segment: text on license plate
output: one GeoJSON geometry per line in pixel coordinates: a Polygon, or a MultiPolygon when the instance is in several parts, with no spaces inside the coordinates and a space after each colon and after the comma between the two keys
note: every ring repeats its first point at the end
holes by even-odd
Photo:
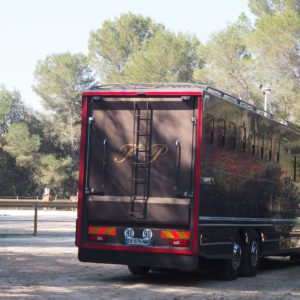
{"type": "Polygon", "coordinates": [[[151,246],[151,244],[152,244],[150,239],[134,238],[125,238],[125,244],[128,245],[145,246],[151,246]]]}

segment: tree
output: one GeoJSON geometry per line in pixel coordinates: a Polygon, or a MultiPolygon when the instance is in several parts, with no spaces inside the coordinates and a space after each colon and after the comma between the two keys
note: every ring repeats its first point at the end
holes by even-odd
{"type": "Polygon", "coordinates": [[[33,166],[36,159],[36,155],[39,149],[40,145],[40,140],[39,136],[30,134],[28,127],[25,123],[17,123],[12,125],[6,135],[6,145],[2,148],[13,157],[15,157],[18,164],[23,167],[33,166]]]}
{"type": "Polygon", "coordinates": [[[259,83],[256,83],[253,79],[255,77],[252,71],[252,68],[254,60],[247,44],[247,38],[252,29],[249,21],[245,15],[241,15],[236,23],[228,25],[227,28],[217,33],[211,37],[203,51],[205,56],[205,67],[202,69],[196,69],[194,75],[194,79],[217,87],[233,94],[250,102],[258,104],[259,98],[257,94],[259,83]]]}
{"type": "Polygon", "coordinates": [[[74,159],[78,156],[80,129],[81,97],[82,90],[88,88],[94,81],[94,75],[88,64],[87,58],[82,54],[72,54],[68,53],[56,54],[47,57],[43,61],[39,61],[36,67],[35,74],[35,84],[33,88],[36,93],[42,98],[45,109],[50,110],[50,114],[49,118],[52,119],[53,129],[58,137],[61,144],[66,150],[65,152],[71,154],[74,159]]]}
{"type": "Polygon", "coordinates": [[[149,18],[146,18],[139,15],[129,14],[124,14],[113,21],[105,21],[100,29],[91,33],[89,41],[89,56],[91,63],[97,70],[101,78],[102,82],[165,82],[192,81],[192,76],[193,72],[196,67],[201,68],[203,64],[203,60],[199,53],[198,48],[202,46],[197,38],[188,34],[180,33],[176,34],[166,30],[164,26],[155,22],[149,18]]]}
{"type": "Polygon", "coordinates": [[[41,182],[45,185],[49,185],[54,193],[59,194],[65,196],[70,196],[76,194],[77,184],[78,170],[77,166],[74,161],[70,156],[63,158],[58,159],[52,154],[47,155],[43,155],[41,158],[41,166],[42,164],[41,173],[41,182]]]}
{"type": "Polygon", "coordinates": [[[203,59],[198,54],[197,49],[202,46],[199,41],[195,36],[190,36],[182,33],[176,34],[162,29],[157,31],[153,37],[145,42],[140,50],[132,53],[125,67],[124,75],[121,81],[126,82],[191,82],[193,79],[193,72],[196,67],[200,68],[202,67],[203,59]]]}
{"type": "Polygon", "coordinates": [[[38,135],[30,134],[28,127],[26,123],[13,123],[10,127],[5,136],[5,144],[0,152],[0,189],[2,195],[23,195],[28,194],[32,195],[38,193],[39,175],[39,154],[38,154],[40,143],[40,139],[38,135]]]}
{"type": "Polygon", "coordinates": [[[28,194],[32,195],[38,193],[39,175],[35,172],[38,170],[39,162],[38,155],[40,140],[39,134],[41,130],[42,126],[37,118],[35,113],[27,108],[22,101],[20,93],[16,90],[10,91],[1,86],[0,91],[0,195],[23,195],[28,194]]]}
{"type": "Polygon", "coordinates": [[[89,40],[89,58],[93,67],[97,70],[102,82],[120,82],[120,80],[123,76],[125,71],[125,67],[131,55],[141,49],[146,41],[152,38],[158,30],[164,29],[163,25],[156,23],[149,18],[144,17],[140,15],[135,15],[131,13],[123,14],[118,18],[113,21],[106,20],[100,29],[91,32],[89,40]]]}
{"type": "Polygon", "coordinates": [[[37,195],[39,192],[35,174],[31,170],[26,167],[22,167],[16,164],[15,158],[10,155],[6,152],[0,150],[0,196],[25,195],[37,195]]]}
{"type": "Polygon", "coordinates": [[[300,11],[300,4],[299,0],[249,0],[248,5],[252,13],[256,15],[259,19],[267,15],[273,15],[279,13],[288,9],[297,12],[299,15],[300,11]]]}
{"type": "Polygon", "coordinates": [[[300,105],[298,100],[300,96],[300,34],[300,11],[299,9],[300,5],[299,1],[288,0],[272,1],[250,0],[249,4],[253,11],[258,17],[256,21],[255,28],[251,33],[249,38],[251,50],[256,58],[256,69],[259,71],[261,83],[270,85],[272,90],[270,101],[273,105],[273,109],[276,114],[281,114],[284,118],[288,117],[294,121],[300,121],[299,115],[300,105]],[[254,9],[255,5],[267,5],[262,14],[254,9]]]}
{"type": "Polygon", "coordinates": [[[25,106],[22,101],[19,91],[15,90],[9,91],[3,87],[0,87],[0,147],[4,145],[4,136],[8,131],[11,124],[18,122],[24,121],[27,116],[27,112],[25,106]]]}

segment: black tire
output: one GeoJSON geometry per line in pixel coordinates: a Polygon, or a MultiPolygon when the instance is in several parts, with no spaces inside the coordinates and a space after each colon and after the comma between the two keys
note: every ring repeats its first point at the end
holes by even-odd
{"type": "Polygon", "coordinates": [[[234,280],[238,277],[240,269],[242,257],[242,244],[241,240],[239,236],[238,235],[233,244],[232,251],[232,255],[231,259],[223,261],[221,267],[221,276],[223,280],[234,280]]]}
{"type": "Polygon", "coordinates": [[[128,265],[128,268],[130,272],[134,275],[145,275],[149,273],[150,269],[150,267],[138,266],[136,266],[128,265]]]}
{"type": "Polygon", "coordinates": [[[259,237],[256,231],[252,231],[249,236],[248,242],[245,246],[245,250],[242,256],[242,260],[240,272],[240,275],[246,277],[251,277],[256,276],[257,272],[258,272],[260,259],[261,247],[261,242],[259,237]]]}

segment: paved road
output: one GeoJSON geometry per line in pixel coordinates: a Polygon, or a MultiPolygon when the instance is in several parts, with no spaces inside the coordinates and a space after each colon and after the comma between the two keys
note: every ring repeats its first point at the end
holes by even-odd
{"type": "MultiPolygon", "coordinates": [[[[129,273],[126,266],[82,263],[77,260],[77,250],[74,244],[74,228],[70,225],[67,229],[57,228],[59,234],[42,234],[37,237],[26,235],[0,235],[0,299],[125,299],[141,299],[145,300],[160,299],[172,299],[176,300],[193,299],[300,299],[300,264],[296,265],[291,264],[287,259],[270,259],[264,262],[258,276],[251,278],[240,278],[236,281],[226,282],[219,280],[217,274],[205,271],[192,273],[178,272],[163,273],[154,271],[145,277],[134,276],[129,273]]],[[[67,214],[72,221],[72,211],[64,215],[64,221],[67,214]]],[[[47,218],[52,214],[45,213],[47,218]]],[[[61,214],[54,213],[56,218],[61,214]]]]}

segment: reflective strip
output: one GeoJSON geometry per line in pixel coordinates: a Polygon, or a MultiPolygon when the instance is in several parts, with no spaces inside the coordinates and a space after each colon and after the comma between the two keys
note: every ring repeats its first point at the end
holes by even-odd
{"type": "Polygon", "coordinates": [[[89,234],[96,235],[104,235],[115,236],[116,234],[116,228],[114,227],[99,227],[89,226],[88,231],[89,234]]]}
{"type": "Polygon", "coordinates": [[[190,239],[190,232],[186,231],[185,232],[181,231],[171,230],[165,230],[161,231],[161,238],[172,239],[183,239],[185,240],[190,239]]]}

